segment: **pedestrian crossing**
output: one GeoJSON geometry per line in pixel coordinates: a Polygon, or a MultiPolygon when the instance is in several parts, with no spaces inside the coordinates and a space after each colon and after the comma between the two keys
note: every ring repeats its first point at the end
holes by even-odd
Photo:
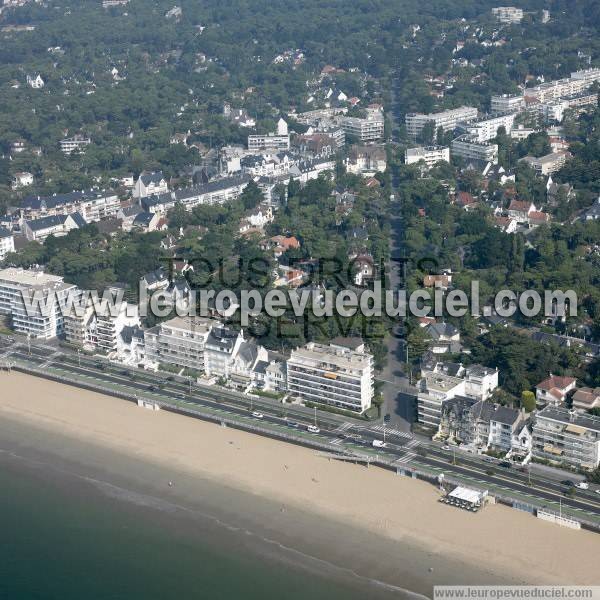
{"type": "Polygon", "coordinates": [[[394,462],[394,464],[404,464],[408,463],[414,458],[418,455],[412,452],[408,452],[407,454],[401,457],[394,462]]]}
{"type": "Polygon", "coordinates": [[[335,429],[333,431],[337,433],[344,432],[350,429],[354,426],[354,424],[349,422],[344,422],[335,429]]]}
{"type": "Polygon", "coordinates": [[[382,425],[383,424],[379,424],[368,428],[373,431],[381,432],[383,433],[385,431],[386,436],[394,436],[412,440],[413,438],[412,434],[382,425]]]}

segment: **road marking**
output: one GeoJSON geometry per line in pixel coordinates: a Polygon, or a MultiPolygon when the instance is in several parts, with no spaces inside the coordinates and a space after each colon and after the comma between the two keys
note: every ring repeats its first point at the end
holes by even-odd
{"type": "Polygon", "coordinates": [[[387,427],[383,425],[379,424],[380,425],[375,425],[369,428],[371,431],[384,432],[385,430],[386,435],[393,435],[407,439],[414,439],[412,434],[392,428],[387,427]]]}
{"type": "Polygon", "coordinates": [[[348,430],[352,428],[354,424],[348,422],[344,422],[335,429],[334,428],[334,432],[343,432],[348,430]]]}

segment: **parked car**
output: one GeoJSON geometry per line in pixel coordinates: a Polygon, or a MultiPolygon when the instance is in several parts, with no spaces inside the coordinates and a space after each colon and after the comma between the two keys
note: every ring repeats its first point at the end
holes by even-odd
{"type": "Polygon", "coordinates": [[[253,411],[255,412],[252,412],[252,416],[256,418],[260,419],[264,418],[264,416],[261,412],[257,411],[253,411]]]}
{"type": "Polygon", "coordinates": [[[308,425],[307,427],[307,431],[313,433],[320,433],[320,429],[317,426],[313,425],[308,425]]]}
{"type": "Polygon", "coordinates": [[[583,481],[575,484],[575,487],[579,489],[586,490],[590,489],[589,488],[589,483],[583,481]]]}

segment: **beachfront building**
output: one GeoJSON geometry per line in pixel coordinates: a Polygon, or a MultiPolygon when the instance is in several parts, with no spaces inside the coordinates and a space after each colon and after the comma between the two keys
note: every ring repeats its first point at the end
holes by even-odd
{"type": "Polygon", "coordinates": [[[446,146],[428,146],[420,147],[409,148],[406,150],[404,163],[408,165],[412,164],[416,164],[423,161],[427,168],[431,168],[440,161],[450,163],[450,149],[446,146]]]}
{"type": "Polygon", "coordinates": [[[10,317],[12,328],[19,333],[36,338],[50,339],[62,335],[64,330],[64,321],[61,306],[70,295],[74,302],[78,302],[82,291],[72,284],[65,283],[62,277],[52,275],[36,270],[28,270],[17,268],[0,269],[0,314],[6,315],[10,317]]]}
{"type": "Polygon", "coordinates": [[[373,357],[366,350],[362,340],[336,338],[327,345],[311,342],[300,348],[293,350],[287,362],[287,372],[288,390],[290,394],[306,402],[323,404],[360,413],[370,408],[374,393],[373,357]]]}
{"type": "Polygon", "coordinates": [[[419,381],[417,387],[418,391],[417,395],[418,421],[421,425],[434,431],[437,431],[440,425],[442,411],[442,407],[445,402],[458,396],[465,397],[466,382],[462,378],[435,371],[437,372],[426,372],[419,381]]]}
{"type": "Polygon", "coordinates": [[[536,414],[536,419],[533,429],[533,443],[532,450],[534,458],[551,461],[552,462],[589,470],[597,468],[600,464],[600,418],[559,407],[548,406],[536,414]]]}
{"type": "Polygon", "coordinates": [[[428,123],[433,123],[435,133],[440,127],[445,131],[453,131],[460,122],[469,122],[478,118],[478,111],[476,107],[463,106],[458,108],[430,114],[414,113],[408,113],[405,117],[405,122],[407,134],[413,138],[417,137],[428,123]]]}
{"type": "Polygon", "coordinates": [[[5,228],[0,226],[0,261],[4,260],[7,254],[15,251],[14,241],[14,237],[12,232],[5,228]]]}
{"type": "Polygon", "coordinates": [[[243,332],[238,332],[225,326],[219,324],[212,328],[206,340],[205,355],[205,370],[207,375],[228,379],[234,368],[234,361],[244,341],[243,332]]]}
{"type": "Polygon", "coordinates": [[[106,310],[103,314],[96,314],[96,345],[99,350],[107,354],[118,358],[123,348],[123,339],[121,334],[126,327],[130,327],[134,328],[140,326],[140,318],[137,306],[124,301],[115,306],[114,314],[110,310],[106,310]]]}
{"type": "Polygon", "coordinates": [[[210,319],[195,317],[176,317],[145,331],[145,356],[148,363],[156,365],[165,364],[181,368],[188,368],[201,372],[205,371],[205,350],[207,341],[212,328],[219,323],[210,319]]]}

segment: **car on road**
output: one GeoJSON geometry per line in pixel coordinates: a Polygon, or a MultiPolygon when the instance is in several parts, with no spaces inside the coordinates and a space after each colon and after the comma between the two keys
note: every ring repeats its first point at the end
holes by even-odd
{"type": "Polygon", "coordinates": [[[596,488],[595,493],[600,495],[600,488],[598,489],[597,490],[596,488]]]}
{"type": "Polygon", "coordinates": [[[564,480],[560,483],[563,485],[567,487],[575,487],[575,482],[574,482],[571,480],[564,480]]]}
{"type": "Polygon", "coordinates": [[[148,390],[152,392],[158,391],[158,388],[154,385],[150,385],[149,387],[148,385],[148,390]]]}
{"type": "Polygon", "coordinates": [[[293,421],[288,421],[286,424],[286,426],[294,429],[298,429],[299,428],[299,424],[297,422],[293,421]]]}
{"type": "Polygon", "coordinates": [[[253,417],[260,419],[264,418],[264,416],[261,412],[257,411],[253,411],[252,414],[253,417]]]}
{"type": "Polygon", "coordinates": [[[590,489],[589,488],[589,483],[583,481],[575,484],[575,487],[579,489],[586,490],[590,489]]]}
{"type": "Polygon", "coordinates": [[[317,426],[313,425],[308,425],[307,427],[307,431],[313,433],[320,433],[320,429],[317,426]]]}
{"type": "Polygon", "coordinates": [[[380,448],[384,448],[387,446],[386,442],[385,442],[381,440],[373,440],[372,445],[373,447],[380,448]]]}
{"type": "Polygon", "coordinates": [[[343,433],[339,433],[338,435],[337,433],[337,438],[344,440],[348,438],[348,436],[347,435],[343,433]]]}
{"type": "Polygon", "coordinates": [[[512,468],[512,464],[510,462],[506,461],[501,461],[503,462],[498,463],[498,466],[508,469],[512,468]]]}
{"type": "Polygon", "coordinates": [[[449,449],[450,451],[450,446],[446,444],[442,446],[442,450],[448,451],[449,449]]]}

